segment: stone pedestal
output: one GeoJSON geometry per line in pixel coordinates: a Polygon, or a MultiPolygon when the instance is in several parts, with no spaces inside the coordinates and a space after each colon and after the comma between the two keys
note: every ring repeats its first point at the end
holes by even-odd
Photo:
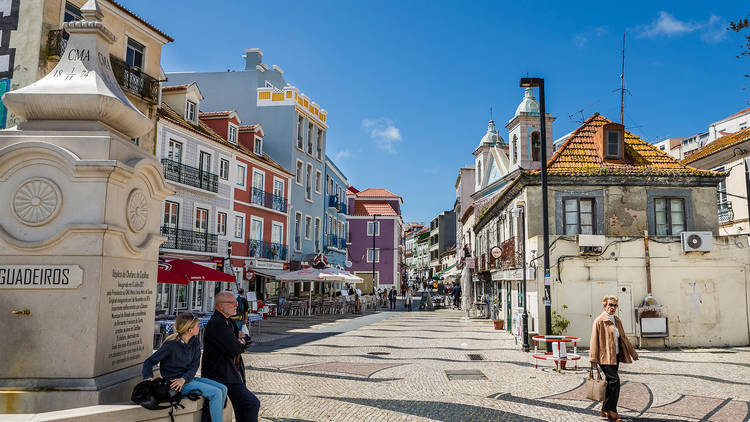
{"type": "Polygon", "coordinates": [[[18,129],[0,132],[0,203],[7,207],[0,215],[0,339],[0,413],[31,413],[128,400],[133,385],[140,380],[140,366],[152,350],[158,250],[164,239],[158,235],[163,199],[170,193],[164,183],[159,162],[126,139],[99,122],[34,121],[22,124],[18,129]]]}

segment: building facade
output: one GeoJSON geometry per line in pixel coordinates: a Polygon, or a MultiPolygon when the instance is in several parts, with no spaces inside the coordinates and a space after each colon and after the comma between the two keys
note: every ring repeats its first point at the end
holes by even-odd
{"type": "Polygon", "coordinates": [[[347,190],[347,206],[350,211],[347,218],[349,228],[348,245],[349,260],[353,263],[349,271],[365,280],[362,292],[370,292],[374,289],[395,287],[399,289],[401,282],[401,238],[403,230],[403,221],[401,215],[402,198],[384,189],[372,188],[359,191],[352,187],[347,190]]]}
{"type": "Polygon", "coordinates": [[[330,265],[343,269],[346,267],[346,236],[347,231],[346,224],[347,205],[346,196],[346,191],[348,188],[348,181],[341,171],[332,161],[327,155],[326,157],[325,188],[326,203],[325,212],[323,246],[325,255],[330,265]]]}
{"type": "MultiPolygon", "coordinates": [[[[171,37],[114,1],[103,0],[98,2],[103,15],[102,22],[115,36],[116,40],[110,47],[110,64],[116,79],[130,101],[146,116],[153,120],[155,129],[159,104],[160,82],[162,78],[160,61],[162,45],[174,41],[171,37]]],[[[82,20],[81,8],[87,0],[33,0],[20,2],[20,7],[17,11],[18,28],[9,34],[10,53],[7,70],[0,75],[0,94],[26,86],[40,79],[52,70],[65,52],[69,34],[63,29],[63,23],[82,20]]],[[[156,154],[154,129],[132,141],[151,154],[156,154]]],[[[11,127],[20,123],[20,117],[7,113],[4,106],[0,105],[0,127],[11,127]]]]}
{"type": "Polygon", "coordinates": [[[291,239],[290,259],[296,263],[309,262],[322,251],[323,231],[327,199],[325,193],[325,152],[327,124],[327,112],[310,98],[285,81],[283,69],[275,65],[270,67],[262,61],[263,53],[258,49],[247,49],[245,56],[245,70],[233,72],[173,73],[168,74],[171,83],[198,82],[207,98],[205,102],[207,109],[216,110],[235,109],[241,120],[262,125],[265,134],[264,151],[271,158],[295,175],[290,191],[291,239]]]}
{"type": "Polygon", "coordinates": [[[456,215],[454,211],[451,210],[442,212],[431,220],[430,224],[429,257],[429,265],[431,272],[431,276],[435,276],[441,269],[440,258],[442,254],[451,249],[455,249],[456,241],[456,215]]]}

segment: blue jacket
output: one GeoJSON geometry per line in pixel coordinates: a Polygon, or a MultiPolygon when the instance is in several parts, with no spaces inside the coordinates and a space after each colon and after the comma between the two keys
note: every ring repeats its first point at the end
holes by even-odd
{"type": "Polygon", "coordinates": [[[154,353],[143,362],[142,375],[144,379],[153,377],[153,367],[158,364],[160,369],[161,377],[168,380],[173,380],[179,378],[183,378],[187,382],[193,379],[198,369],[200,363],[201,351],[200,340],[196,337],[192,337],[187,344],[178,339],[166,342],[154,353]]]}

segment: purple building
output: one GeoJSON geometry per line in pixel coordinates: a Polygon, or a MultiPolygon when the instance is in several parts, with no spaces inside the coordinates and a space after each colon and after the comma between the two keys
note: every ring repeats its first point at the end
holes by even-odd
{"type": "Polygon", "coordinates": [[[401,241],[403,221],[401,215],[402,198],[384,189],[372,188],[359,191],[350,186],[347,191],[348,214],[347,221],[349,226],[347,243],[348,260],[353,264],[347,270],[364,279],[365,283],[359,286],[365,294],[377,288],[389,288],[395,285],[398,291],[401,281],[402,243],[401,241]]]}

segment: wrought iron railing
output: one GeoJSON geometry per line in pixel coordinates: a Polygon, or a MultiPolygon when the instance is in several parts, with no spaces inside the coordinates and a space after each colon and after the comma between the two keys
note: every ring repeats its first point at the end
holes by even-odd
{"type": "Polygon", "coordinates": [[[338,198],[334,195],[329,195],[328,200],[328,207],[338,209],[338,198]]]}
{"type": "Polygon", "coordinates": [[[517,236],[514,236],[501,243],[500,250],[501,248],[500,268],[507,269],[517,268],[521,266],[523,259],[522,254],[519,250],[519,240],[517,236]]]}
{"type": "Polygon", "coordinates": [[[288,255],[288,247],[280,243],[255,240],[248,240],[248,256],[257,258],[261,258],[279,260],[286,260],[288,255]]]}
{"type": "Polygon", "coordinates": [[[217,253],[218,236],[210,233],[179,229],[167,226],[161,226],[161,235],[166,236],[167,240],[161,246],[162,248],[217,253]]]}
{"type": "Polygon", "coordinates": [[[346,248],[346,239],[342,237],[339,237],[333,234],[328,234],[326,237],[326,245],[329,247],[345,250],[346,248]]]}
{"type": "Polygon", "coordinates": [[[276,195],[258,188],[252,188],[251,195],[251,202],[258,205],[285,213],[287,210],[287,199],[282,196],[276,195]]]}
{"type": "MultiPolygon", "coordinates": [[[[147,74],[140,70],[129,65],[117,57],[110,55],[110,61],[114,75],[117,81],[123,89],[140,96],[143,99],[155,104],[158,102],[159,88],[159,80],[147,74]]],[[[64,29],[58,29],[54,30],[50,30],[47,39],[47,56],[48,60],[59,60],[62,56],[67,46],[68,36],[64,29]]]]}
{"type": "Polygon", "coordinates": [[[732,221],[734,218],[732,206],[731,202],[718,202],[718,220],[720,224],[726,223],[732,221]]]}
{"type": "Polygon", "coordinates": [[[338,212],[342,214],[347,214],[347,206],[345,202],[340,202],[339,205],[338,212]]]}
{"type": "Polygon", "coordinates": [[[161,159],[164,169],[164,176],[166,179],[212,192],[218,193],[218,175],[208,172],[168,159],[161,159]]]}

